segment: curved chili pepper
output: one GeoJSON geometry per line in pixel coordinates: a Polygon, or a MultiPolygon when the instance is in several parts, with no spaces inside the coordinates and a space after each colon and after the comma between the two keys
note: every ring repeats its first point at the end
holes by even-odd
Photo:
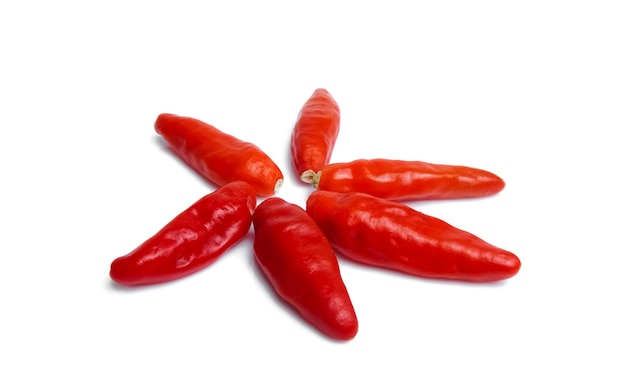
{"type": "Polygon", "coordinates": [[[281,171],[268,155],[255,145],[241,140],[219,130],[213,126],[193,118],[164,113],[159,115],[155,123],[155,129],[171,147],[176,154],[180,157],[192,168],[211,181],[220,186],[232,181],[241,180],[246,182],[252,186],[260,196],[267,196],[277,193],[283,182],[283,176],[281,171]]]}
{"type": "Polygon", "coordinates": [[[310,183],[315,174],[321,170],[329,161],[339,132],[340,122],[340,111],[337,103],[326,89],[318,88],[302,107],[292,133],[291,147],[292,161],[299,177],[303,182],[310,183]]]}
{"type": "Polygon", "coordinates": [[[488,196],[500,192],[505,186],[504,181],[498,176],[485,170],[464,166],[437,164],[418,161],[408,161],[388,159],[361,159],[350,162],[327,164],[312,182],[317,189],[340,192],[361,192],[392,200],[426,200],[467,198],[488,196]]]}
{"type": "Polygon", "coordinates": [[[227,184],[198,200],[174,218],[154,235],[148,239],[127,255],[115,259],[111,264],[110,277],[119,284],[131,286],[160,283],[178,279],[201,270],[211,264],[228,249],[241,240],[251,227],[252,213],[256,204],[256,195],[254,189],[242,180],[227,184]]]}
{"type": "Polygon", "coordinates": [[[521,264],[517,256],[510,252],[494,246],[472,234],[454,227],[441,220],[416,211],[404,204],[361,193],[341,193],[326,191],[315,191],[308,197],[306,210],[339,253],[355,261],[422,277],[448,279],[473,282],[488,282],[501,280],[513,277],[519,271],[521,264]]]}
{"type": "Polygon", "coordinates": [[[291,305],[310,323],[320,331],[329,337],[338,340],[350,340],[357,334],[358,322],[347,290],[340,274],[339,264],[330,244],[312,219],[301,207],[287,202],[277,197],[266,199],[257,207],[253,215],[253,223],[255,234],[254,249],[257,262],[278,295],[291,305]]]}

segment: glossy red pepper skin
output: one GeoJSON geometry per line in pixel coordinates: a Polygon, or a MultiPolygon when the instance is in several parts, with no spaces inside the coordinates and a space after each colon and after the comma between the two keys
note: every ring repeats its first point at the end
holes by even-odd
{"type": "Polygon", "coordinates": [[[253,215],[253,224],[255,233],[254,248],[256,261],[277,293],[281,297],[298,311],[303,318],[328,337],[337,340],[345,341],[354,338],[358,330],[358,321],[346,287],[341,276],[338,262],[331,245],[307,213],[301,207],[287,202],[277,197],[272,197],[260,203],[253,215]]]}
{"type": "Polygon", "coordinates": [[[507,279],[517,274],[521,265],[519,258],[512,253],[492,245],[472,234],[454,227],[440,219],[423,214],[402,203],[384,199],[361,193],[340,193],[328,191],[315,191],[308,197],[306,210],[339,253],[350,259],[361,263],[393,270],[420,277],[475,282],[492,282],[507,279]]]}
{"type": "Polygon", "coordinates": [[[122,285],[135,286],[167,282],[184,277],[207,267],[226,251],[242,239],[251,227],[252,213],[256,204],[256,195],[254,189],[242,180],[227,184],[198,200],[174,218],[155,234],[128,254],[115,259],[111,264],[110,277],[116,282],[122,285]]]}
{"type": "Polygon", "coordinates": [[[310,183],[313,176],[323,168],[330,160],[334,146],[340,130],[340,110],[337,103],[326,89],[320,88],[315,90],[311,96],[305,103],[301,109],[292,133],[291,142],[291,155],[293,164],[298,176],[303,182],[310,183]]]}
{"type": "Polygon", "coordinates": [[[485,170],[464,166],[439,164],[417,161],[410,161],[387,159],[361,159],[350,162],[327,164],[312,183],[319,190],[341,192],[361,192],[392,200],[433,200],[483,197],[496,194],[505,187],[504,181],[498,176],[485,170]]]}
{"type": "Polygon", "coordinates": [[[280,169],[267,154],[254,144],[239,139],[223,132],[211,125],[196,119],[167,113],[163,113],[158,116],[155,122],[155,131],[162,136],[176,154],[188,165],[206,178],[219,186],[233,181],[242,180],[251,185],[259,196],[267,196],[275,194],[283,183],[283,175],[280,169]]]}

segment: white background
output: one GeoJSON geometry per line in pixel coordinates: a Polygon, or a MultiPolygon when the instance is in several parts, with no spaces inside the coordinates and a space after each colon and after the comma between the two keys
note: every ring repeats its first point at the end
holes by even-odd
{"type": "Polygon", "coordinates": [[[626,9],[623,1],[299,1],[145,1],[70,2],[62,1],[3,1],[0,6],[0,164],[2,184],[0,203],[0,381],[7,382],[228,382],[235,381],[312,382],[326,381],[451,382],[626,381],[625,282],[624,128],[626,124],[626,9]],[[253,261],[253,232],[210,267],[191,277],[166,285],[130,290],[116,287],[107,277],[111,260],[133,249],[191,203],[215,189],[167,152],[152,126],[158,113],[169,112],[196,117],[262,148],[282,169],[287,179],[278,196],[303,207],[310,188],[296,182],[289,161],[289,137],[300,108],[316,87],[327,87],[340,106],[343,120],[332,161],[385,157],[481,167],[499,174],[508,186],[494,198],[448,202],[410,203],[414,207],[516,253],[524,263],[518,275],[503,283],[484,285],[428,281],[339,261],[361,325],[356,339],[346,343],[328,341],[277,300],[253,261]]]}

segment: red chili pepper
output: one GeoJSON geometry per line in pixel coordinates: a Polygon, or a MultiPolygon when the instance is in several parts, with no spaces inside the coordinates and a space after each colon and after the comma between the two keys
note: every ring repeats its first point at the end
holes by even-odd
{"type": "Polygon", "coordinates": [[[330,161],[331,155],[340,129],[340,111],[338,105],[328,91],[320,88],[316,90],[303,106],[300,112],[292,134],[291,146],[292,162],[299,177],[303,182],[310,183],[315,174],[330,161]]]}
{"type": "Polygon", "coordinates": [[[312,325],[331,338],[339,340],[350,340],[357,334],[358,322],[347,290],[340,274],[339,264],[330,244],[315,223],[301,207],[287,202],[277,197],[266,199],[257,207],[253,215],[253,224],[255,233],[254,246],[256,260],[278,295],[295,308],[312,325]]]}
{"type": "Polygon", "coordinates": [[[260,196],[268,196],[276,193],[283,183],[283,176],[277,165],[257,146],[234,137],[219,130],[213,126],[193,118],[164,113],[159,115],[155,123],[155,129],[168,143],[176,154],[180,157],[192,168],[211,181],[220,186],[232,181],[241,180],[246,182],[252,186],[260,196]]]}
{"type": "Polygon", "coordinates": [[[476,282],[488,282],[506,279],[513,276],[519,271],[521,264],[517,256],[510,252],[494,246],[472,234],[454,227],[441,220],[416,211],[405,204],[376,197],[362,193],[341,193],[326,191],[315,191],[308,198],[306,210],[339,253],[357,262],[390,269],[421,277],[449,279],[476,282]]]}
{"type": "Polygon", "coordinates": [[[501,178],[494,174],[485,170],[464,166],[437,164],[418,161],[409,161],[386,159],[361,159],[350,162],[327,164],[311,183],[320,190],[343,192],[361,192],[392,200],[425,200],[465,198],[489,196],[499,192],[504,188],[505,184],[501,178]]]}
{"type": "Polygon", "coordinates": [[[178,279],[201,270],[211,264],[228,249],[241,240],[251,227],[252,213],[256,204],[256,195],[254,189],[244,181],[236,181],[225,185],[200,199],[178,215],[154,235],[128,254],[114,260],[111,265],[110,276],[117,283],[131,286],[160,283],[178,279]]]}

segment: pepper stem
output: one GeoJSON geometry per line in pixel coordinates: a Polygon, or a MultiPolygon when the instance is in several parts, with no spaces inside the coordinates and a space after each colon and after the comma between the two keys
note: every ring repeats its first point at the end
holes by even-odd
{"type": "Polygon", "coordinates": [[[318,186],[321,175],[321,171],[315,172],[312,170],[306,170],[301,174],[300,178],[303,182],[311,184],[314,188],[317,188],[318,186]]]}
{"type": "Polygon", "coordinates": [[[284,182],[284,180],[283,179],[279,179],[275,184],[274,190],[274,194],[277,194],[278,192],[281,188],[284,182]]]}

